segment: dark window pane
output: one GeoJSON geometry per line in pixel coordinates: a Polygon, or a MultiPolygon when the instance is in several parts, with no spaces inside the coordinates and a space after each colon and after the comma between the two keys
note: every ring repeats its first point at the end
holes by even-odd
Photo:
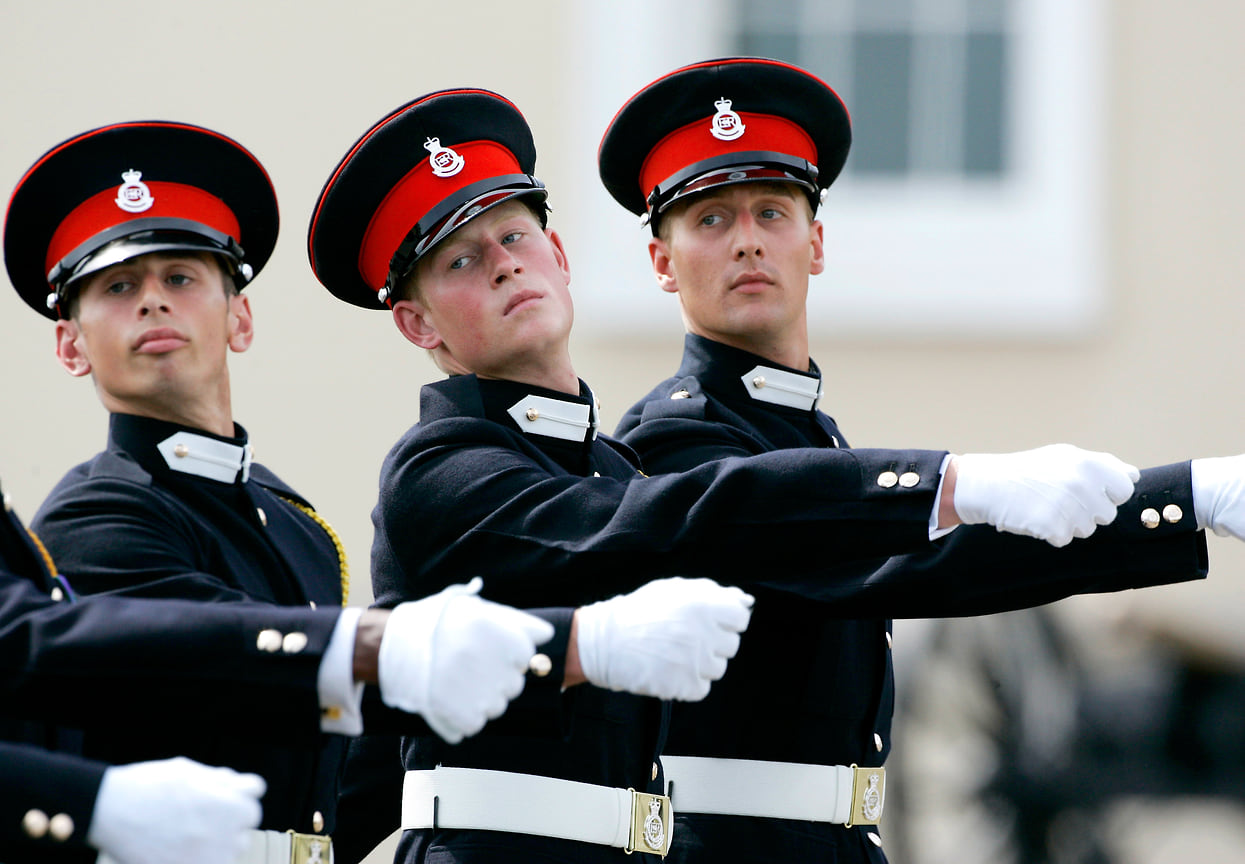
{"type": "Polygon", "coordinates": [[[909,166],[910,88],[912,39],[908,34],[880,33],[857,33],[854,43],[853,97],[851,108],[853,120],[853,145],[849,166],[858,173],[904,173],[909,166]]]}
{"type": "Polygon", "coordinates": [[[993,175],[1003,173],[1006,130],[1005,105],[1005,92],[1007,80],[1007,47],[1005,38],[999,33],[969,33],[967,45],[965,125],[964,130],[965,154],[964,169],[966,173],[993,175]]]}

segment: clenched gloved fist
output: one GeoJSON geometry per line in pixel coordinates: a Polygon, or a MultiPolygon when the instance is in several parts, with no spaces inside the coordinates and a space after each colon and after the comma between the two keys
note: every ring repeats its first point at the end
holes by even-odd
{"type": "Polygon", "coordinates": [[[1064,443],[1011,454],[968,454],[957,457],[957,474],[954,495],[954,507],[964,524],[991,524],[1001,531],[1039,538],[1061,548],[1075,538],[1089,537],[1098,525],[1108,524],[1115,518],[1118,506],[1128,500],[1140,475],[1139,470],[1110,454],[1088,451],[1064,443]]]}
{"type": "Polygon", "coordinates": [[[259,825],[262,814],[260,800],[266,790],[264,779],[254,774],[242,774],[224,767],[210,767],[182,757],[110,767],[104,772],[86,841],[118,864],[208,864],[236,860],[250,845],[249,831],[259,825]]]}
{"type": "Polygon", "coordinates": [[[721,678],[739,646],[740,636],[749,623],[753,598],[738,588],[721,586],[707,578],[675,578],[658,579],[630,593],[577,610],[578,649],[581,666],[587,680],[598,687],[666,699],[693,701],[706,697],[712,682],[721,678]]]}
{"type": "Polygon", "coordinates": [[[422,715],[432,729],[452,745],[479,731],[489,720],[502,715],[511,700],[522,693],[527,668],[537,646],[551,639],[555,630],[550,623],[522,611],[477,597],[483,582],[477,577],[467,585],[450,586],[434,596],[395,606],[382,635],[378,661],[378,676],[382,700],[391,707],[422,715]]]}

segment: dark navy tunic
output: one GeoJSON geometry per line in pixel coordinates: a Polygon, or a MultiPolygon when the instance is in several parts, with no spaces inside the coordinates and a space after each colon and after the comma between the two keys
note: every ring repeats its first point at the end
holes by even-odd
{"type": "MultiPolygon", "coordinates": [[[[80,596],[104,593],[216,602],[255,601],[290,606],[340,608],[344,565],[333,537],[311,514],[307,502],[260,465],[252,464],[246,481],[241,470],[228,482],[171,470],[156,445],[178,432],[215,437],[156,420],[120,414],[111,417],[107,450],[69,471],[52,492],[31,523],[60,569],[80,596]]],[[[209,734],[155,723],[121,732],[87,730],[82,755],[114,764],[183,755],[205,763],[258,773],[267,780],[262,828],[312,833],[315,812],[322,814],[327,832],[333,831],[337,776],[345,744],[340,736],[322,735],[278,741],[253,735],[246,725],[209,734]]],[[[207,687],[192,688],[181,708],[186,713],[222,696],[207,687]]],[[[224,443],[246,447],[246,433],[238,427],[238,437],[224,443]]],[[[313,669],[319,661],[310,655],[302,661],[313,669]]]]}
{"type": "MultiPolygon", "coordinates": [[[[564,434],[530,433],[518,418],[540,415],[532,396],[576,407],[585,419],[596,415],[586,386],[578,398],[514,383],[460,376],[422,388],[419,421],[390,451],[382,468],[372,559],[374,592],[380,606],[425,596],[476,574],[484,577],[484,596],[507,604],[576,606],[631,590],[654,578],[675,575],[717,576],[735,566],[749,569],[758,584],[825,598],[852,598],[871,589],[860,578],[827,579],[814,556],[824,548],[838,548],[846,559],[928,548],[928,524],[944,452],[813,450],[702,465],[685,475],[645,478],[629,448],[595,433],[595,422],[563,427],[564,434]],[[908,472],[920,478],[910,486],[880,487],[874,480],[885,471],[908,472]],[[794,564],[775,567],[775,549],[786,547],[794,564]]],[[[662,707],[655,701],[580,685],[563,694],[549,688],[549,706],[510,711],[476,737],[454,748],[435,738],[408,737],[402,745],[407,769],[451,765],[546,775],[609,786],[660,790],[653,768],[663,739],[662,707]]],[[[512,835],[443,831],[405,833],[402,848],[407,861],[527,860],[565,854],[570,860],[619,860],[619,850],[512,835]]]]}
{"type": "MultiPolygon", "coordinates": [[[[890,618],[976,615],[1036,605],[1076,593],[1108,591],[1201,578],[1208,572],[1204,534],[1195,530],[1188,463],[1144,471],[1134,497],[1122,507],[1114,523],[1062,549],[983,526],[961,526],[923,551],[904,556],[851,561],[840,543],[825,543],[817,555],[828,579],[864,583],[864,590],[835,602],[815,603],[790,592],[760,587],[750,626],[725,676],[702,702],[675,705],[666,751],[671,754],[822,764],[881,765],[889,751],[894,697],[890,642],[890,618]],[[1186,517],[1151,529],[1142,526],[1140,511],[1178,503],[1186,517]]],[[[758,356],[688,334],[681,368],[627,412],[616,432],[638,452],[648,473],[682,472],[725,458],[845,449],[848,444],[832,418],[813,407],[790,407],[754,399],[743,379],[758,366],[777,368],[758,356]]],[[[868,829],[796,821],[678,814],[671,856],[677,861],[885,861],[882,851],[867,839],[868,829]]],[[[724,582],[752,585],[756,573],[728,563],[718,574],[724,582]]],[[[805,552],[777,546],[770,566],[780,568],[800,563],[805,552]]],[[[781,372],[805,376],[817,388],[819,372],[779,368],[781,372]]]]}

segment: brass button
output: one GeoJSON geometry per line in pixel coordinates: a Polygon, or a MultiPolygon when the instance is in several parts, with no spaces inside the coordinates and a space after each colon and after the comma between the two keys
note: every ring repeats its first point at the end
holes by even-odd
{"type": "Polygon", "coordinates": [[[1157,528],[1160,523],[1160,517],[1158,511],[1153,508],[1146,508],[1140,514],[1140,519],[1144,527],[1151,529],[1157,528]]]}
{"type": "Polygon", "coordinates": [[[313,610],[317,609],[317,605],[315,601],[310,601],[309,604],[310,608],[313,610]]]}
{"type": "Polygon", "coordinates": [[[308,637],[302,632],[297,631],[286,634],[282,641],[281,647],[283,652],[287,654],[295,654],[299,653],[305,649],[308,643],[308,637]]]}
{"type": "Polygon", "coordinates": [[[676,391],[670,395],[669,399],[685,399],[690,398],[690,392],[685,389],[681,389],[676,391]]]}
{"type": "Polygon", "coordinates": [[[58,842],[63,842],[68,840],[74,833],[74,821],[68,814],[62,813],[58,813],[49,820],[48,832],[52,839],[58,842]]]}
{"type": "Polygon", "coordinates": [[[904,488],[911,488],[915,486],[919,483],[920,479],[919,475],[914,472],[906,472],[898,477],[898,481],[899,485],[904,488]]]}
{"type": "Polygon", "coordinates": [[[533,655],[529,662],[529,669],[531,673],[537,677],[546,677],[552,670],[552,662],[548,655],[542,653],[538,653],[533,655]]]}
{"type": "Polygon", "coordinates": [[[173,451],[175,456],[179,458],[184,458],[189,455],[190,451],[189,447],[184,444],[176,444],[173,451]]]}
{"type": "Polygon", "coordinates": [[[883,751],[884,743],[882,737],[879,733],[874,733],[874,742],[876,750],[879,752],[883,751]]]}
{"type": "Polygon", "coordinates": [[[893,488],[898,482],[898,475],[892,471],[884,471],[877,478],[877,485],[883,488],[893,488]]]}
{"type": "Polygon", "coordinates": [[[47,834],[49,826],[49,819],[44,811],[37,809],[32,809],[27,811],[22,820],[22,827],[27,836],[33,839],[41,839],[47,834]]]}
{"type": "Polygon", "coordinates": [[[329,706],[322,709],[321,712],[322,717],[331,721],[336,721],[341,718],[343,711],[340,706],[329,706]]]}
{"type": "Polygon", "coordinates": [[[885,634],[886,642],[889,649],[893,649],[893,638],[891,632],[887,631],[885,634]]]}
{"type": "Polygon", "coordinates": [[[752,379],[752,385],[757,389],[763,389],[766,383],[766,379],[762,376],[758,375],[752,379]]]}
{"type": "Polygon", "coordinates": [[[50,596],[53,601],[60,602],[66,599],[62,587],[56,586],[51,589],[50,596]]]}
{"type": "Polygon", "coordinates": [[[266,527],[268,523],[265,511],[261,507],[257,507],[256,512],[259,520],[262,526],[266,527]]]}
{"type": "Polygon", "coordinates": [[[1169,523],[1174,524],[1180,522],[1183,517],[1183,512],[1179,505],[1173,503],[1165,506],[1162,512],[1162,518],[1169,523]]]}
{"type": "Polygon", "coordinates": [[[12,501],[10,493],[3,493],[3,504],[5,512],[11,512],[12,508],[12,501]]]}
{"type": "Polygon", "coordinates": [[[317,810],[313,813],[312,822],[313,831],[318,834],[323,833],[325,825],[325,821],[322,812],[317,810]]]}
{"type": "Polygon", "coordinates": [[[658,763],[654,762],[651,769],[651,780],[656,781],[658,776],[659,770],[658,763]]]}
{"type": "Polygon", "coordinates": [[[526,412],[525,417],[530,421],[535,421],[539,419],[540,415],[539,411],[535,408],[529,408],[526,412]]]}
{"type": "Polygon", "coordinates": [[[593,477],[598,478],[601,476],[600,472],[598,471],[594,471],[593,473],[593,477]]]}
{"type": "Polygon", "coordinates": [[[273,629],[264,629],[258,635],[256,645],[259,650],[268,653],[274,653],[281,649],[283,640],[283,636],[280,631],[273,629]]]}
{"type": "Polygon", "coordinates": [[[873,832],[868,832],[866,836],[874,845],[880,848],[882,845],[882,839],[877,833],[873,832]]]}

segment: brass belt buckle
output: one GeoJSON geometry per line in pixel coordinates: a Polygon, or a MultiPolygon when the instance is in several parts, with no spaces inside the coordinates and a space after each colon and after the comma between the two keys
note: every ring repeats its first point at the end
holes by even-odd
{"type": "Polygon", "coordinates": [[[326,835],[304,834],[290,831],[291,841],[290,864],[331,864],[331,838],[326,835]]]}
{"type": "Polygon", "coordinates": [[[854,825],[877,825],[882,817],[885,793],[885,769],[881,767],[870,767],[862,768],[852,763],[852,800],[850,813],[846,827],[854,825]]]}
{"type": "Polygon", "coordinates": [[[628,843],[624,850],[627,855],[637,851],[657,853],[664,858],[668,853],[672,832],[672,809],[669,797],[644,793],[628,788],[631,795],[631,824],[628,843]]]}

